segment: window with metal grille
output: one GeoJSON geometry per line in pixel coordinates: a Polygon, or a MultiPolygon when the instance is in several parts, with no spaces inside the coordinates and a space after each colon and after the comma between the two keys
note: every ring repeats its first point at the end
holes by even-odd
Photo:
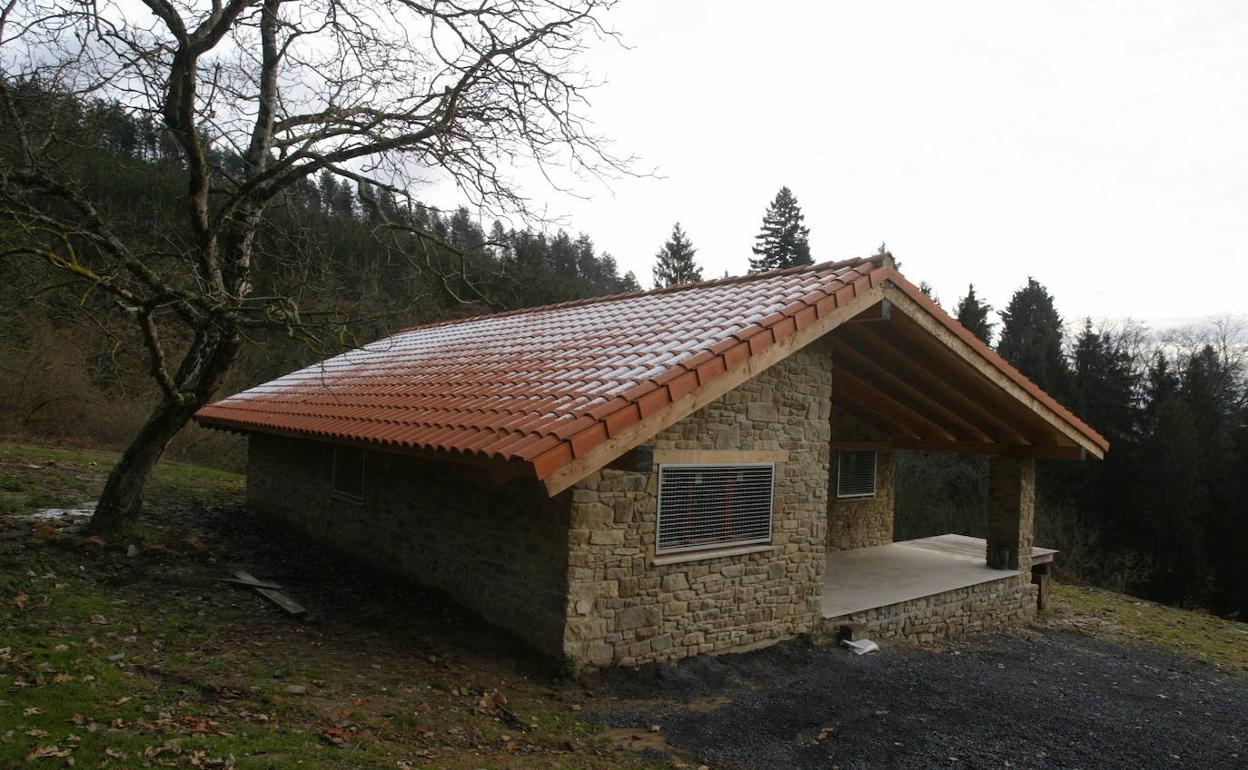
{"type": "Polygon", "coordinates": [[[728,546],[769,543],[771,539],[774,464],[663,464],[659,472],[658,528],[656,555],[728,546]]]}
{"type": "Polygon", "coordinates": [[[876,491],[877,450],[841,450],[838,454],[838,475],[837,498],[865,497],[874,496],[876,491]]]}
{"type": "Polygon", "coordinates": [[[343,447],[335,447],[333,455],[333,474],[332,479],[334,495],[354,500],[363,500],[364,472],[364,458],[365,454],[363,450],[343,447]]]}

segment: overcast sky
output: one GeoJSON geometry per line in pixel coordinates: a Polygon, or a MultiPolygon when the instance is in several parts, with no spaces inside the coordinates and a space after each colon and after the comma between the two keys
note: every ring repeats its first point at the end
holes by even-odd
{"type": "Polygon", "coordinates": [[[1057,2],[1027,3],[670,2],[626,0],[606,18],[632,49],[601,45],[585,63],[609,82],[592,93],[594,123],[623,150],[637,153],[663,177],[584,186],[585,202],[532,187],[531,191],[649,285],[652,258],[678,219],[692,238],[707,277],[744,273],[764,207],[782,184],[792,187],[806,215],[815,261],[869,255],[885,240],[910,279],[929,281],[948,308],[971,282],[998,308],[1030,274],[1050,288],[1065,318],[1130,316],[1162,326],[1219,312],[1248,313],[1248,2],[1057,2]]]}

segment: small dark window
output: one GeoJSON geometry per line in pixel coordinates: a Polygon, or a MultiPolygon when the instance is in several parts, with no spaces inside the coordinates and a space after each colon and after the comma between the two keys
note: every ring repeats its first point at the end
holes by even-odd
{"type": "Polygon", "coordinates": [[[876,491],[876,478],[877,452],[873,450],[843,450],[838,453],[838,473],[837,498],[865,497],[874,496],[876,491]]]}
{"type": "Polygon", "coordinates": [[[333,462],[333,491],[335,495],[355,500],[363,500],[364,472],[364,460],[365,454],[363,450],[343,447],[338,447],[334,449],[333,462]]]}

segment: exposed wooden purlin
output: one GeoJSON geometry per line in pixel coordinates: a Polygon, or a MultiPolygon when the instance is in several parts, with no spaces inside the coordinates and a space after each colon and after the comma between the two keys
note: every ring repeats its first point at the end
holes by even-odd
{"type": "Polygon", "coordinates": [[[1012,445],[987,442],[949,442],[916,440],[899,438],[894,441],[895,448],[925,451],[935,451],[1007,456],[1030,457],[1042,459],[1081,460],[1085,458],[1086,452],[1081,447],[1049,445],[1012,445]]]}
{"type": "Polygon", "coordinates": [[[844,327],[837,334],[870,351],[885,366],[930,390],[932,394],[975,418],[990,438],[1000,443],[1036,443],[1036,437],[1025,435],[981,403],[938,376],[935,371],[943,368],[917,346],[911,345],[904,353],[898,350],[890,336],[895,333],[892,325],[886,328],[860,326],[852,328],[844,327]]]}
{"type": "Polygon", "coordinates": [[[885,291],[886,298],[890,299],[898,313],[907,317],[923,330],[939,341],[1001,390],[1026,407],[1067,440],[1082,447],[1095,457],[1103,459],[1104,453],[1101,447],[990,361],[986,357],[940,322],[925,308],[896,286],[889,286],[885,291]]]}
{"type": "Polygon", "coordinates": [[[903,396],[912,403],[917,404],[921,409],[938,416],[947,423],[954,424],[976,441],[992,442],[993,438],[977,425],[947,407],[907,381],[855,349],[844,340],[832,335],[833,352],[840,357],[833,365],[847,366],[850,370],[882,383],[897,396],[903,396]]]}
{"type": "Polygon", "coordinates": [[[868,424],[889,435],[889,445],[901,440],[924,441],[913,429],[895,422],[894,418],[880,412],[874,406],[856,402],[841,395],[838,404],[868,424]]]}
{"type": "Polygon", "coordinates": [[[921,432],[898,415],[878,403],[865,399],[851,388],[843,388],[834,382],[833,402],[885,432],[895,439],[905,438],[917,441],[929,440],[921,432]]]}
{"type": "Polygon", "coordinates": [[[886,393],[848,369],[834,365],[833,373],[834,379],[834,387],[848,388],[857,393],[857,399],[876,403],[890,412],[898,414],[903,420],[921,428],[920,434],[926,437],[951,441],[956,441],[961,438],[946,426],[886,393]]]}

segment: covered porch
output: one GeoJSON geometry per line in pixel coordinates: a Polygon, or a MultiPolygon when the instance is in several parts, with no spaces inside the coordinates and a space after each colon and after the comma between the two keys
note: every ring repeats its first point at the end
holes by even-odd
{"type": "MultiPolygon", "coordinates": [[[[989,566],[986,558],[987,540],[955,534],[942,535],[852,550],[829,552],[826,556],[822,602],[822,615],[827,621],[944,595],[999,581],[1016,580],[1022,575],[1017,568],[995,569],[989,566]]],[[[1053,549],[1032,547],[1030,555],[1031,568],[1037,584],[1047,578],[1047,570],[1057,552],[1053,549]]]]}
{"type": "Polygon", "coordinates": [[[886,290],[884,300],[827,335],[833,358],[832,475],[828,498],[827,552],[820,600],[824,636],[867,634],[874,638],[903,637],[926,641],[1029,620],[1047,600],[1048,576],[1056,551],[1034,546],[1036,459],[1076,460],[1104,455],[1104,440],[926,298],[886,290]],[[983,538],[946,533],[952,526],[921,527],[910,535],[933,535],[894,542],[896,457],[901,450],[987,456],[982,483],[982,523],[962,524],[983,538]]]}

